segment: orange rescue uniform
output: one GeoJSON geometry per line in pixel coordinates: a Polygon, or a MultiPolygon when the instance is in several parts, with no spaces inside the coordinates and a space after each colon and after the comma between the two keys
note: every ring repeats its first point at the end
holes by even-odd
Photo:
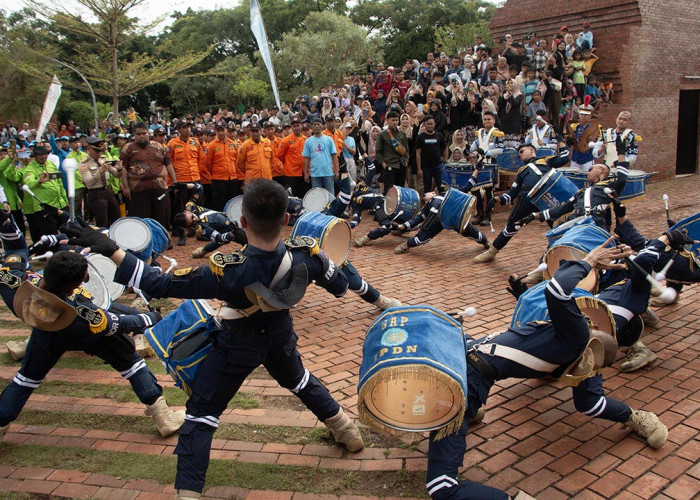
{"type": "Polygon", "coordinates": [[[221,142],[217,137],[207,145],[208,155],[207,153],[206,168],[210,174],[212,180],[223,180],[225,181],[238,179],[238,173],[236,164],[238,157],[238,145],[233,141],[228,138],[221,142]]]}
{"type": "Polygon", "coordinates": [[[246,181],[251,179],[258,178],[272,179],[273,144],[267,139],[262,136],[257,144],[251,137],[244,141],[239,152],[237,162],[237,166],[246,181]]]}
{"type": "Polygon", "coordinates": [[[272,173],[273,177],[280,177],[285,175],[284,165],[282,161],[278,158],[277,154],[280,147],[281,139],[275,136],[270,139],[273,146],[273,150],[272,173]]]}
{"type": "Polygon", "coordinates": [[[303,134],[299,137],[293,134],[281,139],[277,152],[277,157],[284,163],[284,172],[285,176],[294,177],[299,177],[303,175],[304,161],[302,154],[306,138],[303,134]]]}
{"type": "Polygon", "coordinates": [[[200,180],[199,167],[199,159],[203,152],[197,139],[191,136],[187,141],[183,141],[179,136],[170,140],[167,147],[178,182],[194,182],[200,180]]]}
{"type": "Polygon", "coordinates": [[[327,128],[324,128],[322,134],[332,138],[335,144],[337,156],[339,162],[342,154],[344,143],[344,137],[343,133],[336,129],[335,129],[333,134],[330,133],[327,128]]]}

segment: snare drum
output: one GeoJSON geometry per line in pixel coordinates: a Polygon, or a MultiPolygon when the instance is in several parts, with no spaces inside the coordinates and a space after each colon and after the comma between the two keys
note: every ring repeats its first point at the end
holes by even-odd
{"type": "Polygon", "coordinates": [[[145,331],[145,338],[174,380],[176,386],[184,390],[190,396],[192,392],[192,387],[202,362],[206,357],[212,346],[210,338],[211,334],[220,328],[218,321],[213,315],[214,311],[206,300],[186,300],[177,309],[166,316],[158,323],[145,331]]]}
{"type": "MultiPolygon", "coordinates": [[[[547,265],[544,275],[546,279],[550,279],[559,267],[561,260],[571,260],[582,259],[592,250],[605,242],[611,236],[608,232],[594,224],[580,224],[573,227],[567,231],[557,240],[553,244],[547,251],[544,257],[544,261],[547,265]]],[[[578,285],[579,287],[590,291],[595,291],[597,284],[597,274],[594,268],[578,285]]]]}
{"type": "Polygon", "coordinates": [[[295,223],[290,236],[292,238],[300,236],[308,236],[317,240],[320,247],[336,265],[342,264],[346,259],[350,250],[351,236],[351,229],[347,222],[339,218],[312,211],[309,211],[300,216],[295,223]]]}
{"type": "Polygon", "coordinates": [[[90,254],[87,256],[88,266],[88,271],[90,274],[90,281],[82,285],[94,294],[91,289],[92,277],[97,274],[100,280],[104,282],[108,291],[108,295],[112,302],[116,300],[124,293],[125,286],[114,281],[114,277],[117,270],[117,266],[111,259],[99,254],[90,254]]]}
{"type": "Polygon", "coordinates": [[[317,212],[322,212],[334,199],[333,195],[327,190],[323,188],[318,187],[312,188],[307,192],[303,198],[303,207],[307,210],[317,212]]]}
{"type": "Polygon", "coordinates": [[[467,383],[466,378],[466,341],[459,322],[442,312],[426,305],[389,308],[383,312],[368,328],[363,346],[363,354],[358,386],[358,409],[360,420],[375,430],[391,433],[408,432],[422,432],[441,429],[438,437],[457,431],[461,425],[466,408],[467,383]]]}
{"type": "Polygon", "coordinates": [[[548,240],[550,246],[556,241],[567,231],[573,227],[577,225],[584,224],[593,224],[593,218],[589,216],[581,216],[565,222],[549,230],[545,235],[548,240]]]}
{"type": "Polygon", "coordinates": [[[557,154],[556,150],[552,148],[548,147],[537,147],[535,148],[536,152],[536,157],[539,158],[544,158],[554,156],[557,154]]]}
{"type": "Polygon", "coordinates": [[[587,178],[587,173],[582,171],[576,167],[568,167],[560,170],[564,175],[567,178],[576,185],[579,190],[584,189],[590,186],[590,182],[587,178]]]}
{"type": "MultiPolygon", "coordinates": [[[[473,174],[475,167],[472,165],[453,163],[447,163],[443,169],[442,178],[442,183],[448,186],[463,189],[467,186],[469,181],[473,174]]],[[[472,190],[479,189],[483,187],[492,187],[498,183],[498,166],[484,166],[479,171],[477,176],[476,183],[472,190]]]]}
{"type": "Polygon", "coordinates": [[[109,228],[109,238],[116,242],[119,247],[124,250],[128,250],[135,254],[138,258],[148,264],[150,264],[152,257],[152,235],[151,228],[144,219],[133,217],[123,217],[115,221],[109,228]]]}
{"type": "Polygon", "coordinates": [[[157,221],[146,217],[144,220],[151,230],[152,244],[152,253],[154,259],[158,257],[164,253],[170,245],[171,242],[169,232],[157,221]]]}
{"type": "MultiPolygon", "coordinates": [[[[690,238],[700,241],[700,212],[679,221],[669,229],[687,230],[690,238]]],[[[690,247],[690,251],[696,258],[700,257],[700,244],[695,244],[690,247]]]]}
{"type": "Polygon", "coordinates": [[[398,186],[392,186],[387,192],[384,203],[384,208],[385,212],[390,219],[400,223],[408,221],[417,215],[420,208],[420,197],[417,191],[411,189],[398,186]]]}
{"type": "MultiPolygon", "coordinates": [[[[645,196],[647,191],[647,182],[652,174],[639,170],[629,170],[627,182],[619,197],[622,200],[628,200],[645,196]]],[[[616,173],[616,169],[613,169],[616,173]]]]}
{"type": "MultiPolygon", "coordinates": [[[[529,289],[518,298],[510,326],[517,327],[533,321],[550,321],[544,290],[549,282],[545,281],[529,289]]],[[[606,304],[601,300],[593,296],[590,291],[575,287],[572,294],[580,310],[588,319],[594,329],[608,333],[615,337],[616,331],[614,317],[606,304]]]]}
{"type": "Polygon", "coordinates": [[[240,224],[240,219],[242,215],[242,206],[243,196],[236,196],[227,202],[224,207],[224,212],[229,222],[240,224]]]}
{"type": "Polygon", "coordinates": [[[532,202],[541,210],[545,210],[556,207],[563,202],[571,198],[579,190],[576,186],[560,172],[554,169],[550,169],[547,173],[545,173],[532,189],[529,191],[528,196],[532,202]]]}
{"type": "MultiPolygon", "coordinates": [[[[98,307],[106,311],[109,309],[112,303],[112,297],[105,281],[102,277],[101,273],[91,262],[88,256],[88,269],[89,281],[81,283],[81,287],[88,291],[90,293],[92,302],[98,307]]],[[[114,265],[114,269],[116,272],[116,265],[114,265]]],[[[108,260],[106,257],[102,257],[108,260]]]]}
{"type": "Polygon", "coordinates": [[[469,224],[475,210],[476,197],[453,188],[449,188],[438,211],[438,218],[440,222],[445,229],[452,229],[461,233],[464,228],[469,224]]]}
{"type": "Polygon", "coordinates": [[[516,172],[522,167],[522,163],[519,158],[517,150],[513,148],[505,148],[496,158],[495,160],[498,166],[503,170],[512,172],[516,172]]]}

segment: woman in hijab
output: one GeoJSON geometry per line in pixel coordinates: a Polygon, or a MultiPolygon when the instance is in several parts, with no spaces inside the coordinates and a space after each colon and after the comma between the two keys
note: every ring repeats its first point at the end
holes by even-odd
{"type": "Polygon", "coordinates": [[[323,98],[322,100],[321,113],[320,111],[321,119],[324,120],[328,116],[332,114],[333,114],[333,106],[330,98],[323,98]]]}
{"type": "Polygon", "coordinates": [[[399,128],[405,133],[408,140],[408,146],[409,159],[408,163],[409,175],[407,177],[407,187],[417,190],[421,195],[422,199],[422,181],[419,182],[416,162],[415,143],[415,139],[418,134],[418,124],[414,124],[409,114],[405,113],[400,116],[399,128]]]}
{"type": "Polygon", "coordinates": [[[449,119],[448,130],[453,131],[461,128],[466,125],[467,103],[465,90],[459,77],[455,75],[456,76],[450,75],[450,90],[447,95],[448,101],[448,115],[449,119]]]}
{"type": "Polygon", "coordinates": [[[387,111],[386,97],[382,89],[378,89],[376,99],[373,106],[374,113],[374,120],[377,125],[383,125],[384,117],[387,111]]]}
{"type": "Polygon", "coordinates": [[[461,149],[462,153],[469,148],[469,144],[466,140],[465,134],[464,134],[463,130],[459,129],[452,134],[451,142],[448,147],[448,150],[451,152],[456,149],[461,149]]]}
{"type": "Polygon", "coordinates": [[[426,115],[430,115],[434,118],[436,123],[435,130],[436,131],[444,134],[447,126],[447,120],[445,115],[440,108],[441,101],[437,99],[434,99],[430,101],[429,109],[426,115]]]}
{"type": "Polygon", "coordinates": [[[518,84],[514,79],[509,79],[506,84],[506,91],[499,99],[498,104],[499,112],[498,112],[501,124],[501,129],[505,134],[520,135],[522,126],[521,121],[522,117],[521,110],[523,97],[518,84]]]}
{"type": "Polygon", "coordinates": [[[506,58],[502,56],[499,56],[498,59],[497,71],[498,79],[504,81],[508,80],[510,77],[510,68],[506,58]]]}

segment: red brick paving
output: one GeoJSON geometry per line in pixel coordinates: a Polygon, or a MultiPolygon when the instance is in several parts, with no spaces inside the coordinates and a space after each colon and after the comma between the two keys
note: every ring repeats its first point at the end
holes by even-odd
{"type": "MultiPolygon", "coordinates": [[[[686,286],[678,304],[655,310],[662,320],[659,328],[645,331],[645,343],[660,356],[653,366],[632,374],[620,374],[615,366],[605,370],[606,387],[612,396],[656,412],[669,428],[669,442],[659,450],[653,450],[618,424],[588,418],[576,413],[570,400],[570,390],[552,382],[506,380],[495,385],[489,400],[485,422],[470,429],[463,476],[514,492],[519,488],[542,499],[573,498],[631,498],[687,499],[700,493],[700,330],[697,291],[686,286]]],[[[453,233],[444,232],[428,245],[397,257],[391,251],[402,239],[393,235],[351,252],[352,261],[367,280],[384,293],[411,304],[428,303],[451,314],[473,304],[480,313],[466,322],[467,331],[476,337],[503,327],[509,322],[515,300],[505,291],[506,275],[531,270],[545,247],[544,225],[531,224],[515,237],[494,263],[477,266],[470,261],[481,248],[453,233]]],[[[323,380],[352,416],[356,416],[356,388],[364,330],[379,312],[352,294],[338,301],[313,286],[294,314],[299,343],[307,367],[323,380]]],[[[426,442],[417,443],[417,450],[375,448],[351,456],[338,447],[215,440],[212,455],[225,460],[327,467],[342,470],[425,470],[426,442]]],[[[78,498],[172,498],[172,486],[139,480],[130,482],[108,475],[38,468],[3,466],[0,454],[0,489],[78,498]]],[[[15,443],[39,443],[75,447],[170,454],[176,439],[92,429],[12,425],[6,440],[15,443]]],[[[646,201],[628,203],[630,216],[643,233],[652,236],[665,228],[661,193],[670,194],[671,216],[677,219],[697,211],[700,177],[694,176],[650,185],[646,201]]],[[[36,394],[27,407],[62,412],[69,404],[74,411],[143,415],[140,405],[112,401],[36,394]]],[[[314,427],[320,425],[309,412],[271,409],[228,410],[221,421],[314,427]]],[[[367,497],[304,494],[289,492],[251,491],[234,487],[215,487],[207,491],[209,498],[358,499],[367,497]]],[[[46,380],[126,384],[116,372],[54,369],[46,380]]],[[[242,388],[271,396],[293,396],[270,380],[252,378],[242,388]]],[[[200,243],[192,241],[167,253],[184,266],[194,263],[188,253],[200,243]]],[[[354,233],[361,236],[374,226],[368,216],[354,233]]],[[[0,378],[12,378],[17,367],[0,367],[0,378]]],[[[494,216],[494,227],[501,229],[506,219],[505,212],[494,216]]],[[[3,336],[24,334],[26,329],[4,329],[3,336]]],[[[158,376],[160,383],[172,384],[167,376],[158,376]]]]}

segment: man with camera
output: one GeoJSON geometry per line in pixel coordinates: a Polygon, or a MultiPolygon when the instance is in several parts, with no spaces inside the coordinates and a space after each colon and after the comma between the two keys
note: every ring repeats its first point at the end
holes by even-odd
{"type": "Polygon", "coordinates": [[[380,132],[377,138],[375,153],[375,164],[380,165],[383,169],[382,173],[384,184],[384,195],[394,185],[401,186],[405,186],[405,179],[408,162],[408,140],[406,135],[398,126],[400,116],[398,112],[392,110],[387,113],[386,118],[386,124],[388,128],[380,132]]]}
{"type": "Polygon", "coordinates": [[[86,139],[88,144],[87,155],[80,163],[79,171],[87,192],[87,206],[95,218],[98,227],[109,227],[114,221],[120,217],[120,209],[108,183],[108,173],[116,178],[120,177],[122,166],[121,161],[108,161],[104,153],[105,147],[105,140],[91,136],[86,139]]]}

